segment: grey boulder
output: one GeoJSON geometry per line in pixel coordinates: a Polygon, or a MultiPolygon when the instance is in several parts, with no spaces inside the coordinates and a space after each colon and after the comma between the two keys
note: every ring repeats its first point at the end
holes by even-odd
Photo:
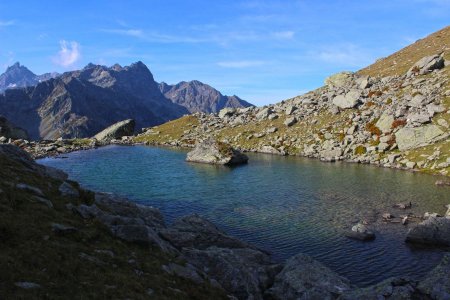
{"type": "Polygon", "coordinates": [[[409,230],[406,237],[406,241],[411,243],[426,244],[438,246],[450,246],[450,218],[440,217],[429,217],[428,219],[422,222],[409,230]]]}
{"type": "Polygon", "coordinates": [[[95,139],[99,141],[109,141],[113,139],[118,139],[124,136],[128,136],[133,135],[135,126],[135,121],[132,119],[128,119],[116,123],[108,127],[94,136],[95,139]]]}
{"type": "Polygon", "coordinates": [[[335,299],[345,291],[351,288],[348,280],[340,276],[317,261],[304,254],[299,254],[288,259],[284,267],[276,277],[273,285],[266,293],[269,299],[285,300],[294,299],[335,299]]]}
{"type": "Polygon", "coordinates": [[[212,139],[208,139],[203,141],[197,142],[194,149],[187,154],[186,161],[191,162],[225,165],[231,165],[244,164],[248,162],[248,157],[244,154],[239,151],[234,149],[226,143],[218,142],[212,139]]]}

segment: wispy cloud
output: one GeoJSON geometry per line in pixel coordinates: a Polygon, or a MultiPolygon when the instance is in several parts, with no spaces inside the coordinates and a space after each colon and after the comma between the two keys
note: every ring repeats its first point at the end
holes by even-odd
{"type": "Polygon", "coordinates": [[[295,35],[295,32],[293,31],[281,31],[279,32],[274,32],[273,31],[272,36],[278,39],[284,39],[286,40],[293,39],[295,35]]]}
{"type": "Polygon", "coordinates": [[[15,24],[15,21],[13,20],[3,21],[5,20],[0,20],[0,27],[4,27],[11,26],[15,24]]]}
{"type": "Polygon", "coordinates": [[[218,62],[217,65],[221,67],[228,68],[245,68],[259,66],[266,64],[266,62],[257,60],[241,60],[239,61],[226,61],[218,62]]]}
{"type": "Polygon", "coordinates": [[[69,67],[75,64],[81,57],[81,52],[79,43],[72,41],[69,42],[65,40],[61,40],[60,43],[60,49],[56,56],[54,58],[54,63],[63,67],[69,67]]]}
{"type": "Polygon", "coordinates": [[[143,38],[144,36],[143,31],[139,29],[102,29],[103,32],[128,36],[140,38],[143,38]]]}
{"type": "Polygon", "coordinates": [[[338,65],[342,67],[361,67],[366,65],[372,62],[373,58],[368,51],[358,46],[351,44],[346,44],[344,45],[330,45],[316,53],[311,53],[311,55],[316,57],[320,60],[331,64],[338,65]]]}

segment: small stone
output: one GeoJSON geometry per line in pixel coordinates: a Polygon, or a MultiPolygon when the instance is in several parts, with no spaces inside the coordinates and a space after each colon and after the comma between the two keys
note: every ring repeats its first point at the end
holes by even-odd
{"type": "Polygon", "coordinates": [[[15,286],[16,286],[23,289],[32,289],[41,288],[41,285],[37,284],[38,283],[28,282],[15,282],[15,286]]]}

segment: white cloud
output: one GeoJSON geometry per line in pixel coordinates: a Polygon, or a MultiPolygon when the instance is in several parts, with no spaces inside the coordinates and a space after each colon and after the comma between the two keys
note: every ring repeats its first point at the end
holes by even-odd
{"type": "Polygon", "coordinates": [[[218,62],[217,65],[221,66],[219,67],[230,68],[245,68],[259,66],[263,65],[266,63],[264,61],[248,60],[242,60],[240,61],[226,61],[218,62]]]}
{"type": "Polygon", "coordinates": [[[115,34],[124,35],[128,36],[141,38],[144,37],[143,31],[139,29],[104,29],[106,30],[102,30],[102,31],[115,34]]]}
{"type": "Polygon", "coordinates": [[[4,27],[11,26],[15,24],[15,21],[14,20],[10,20],[6,21],[0,20],[0,27],[4,27]]]}
{"type": "Polygon", "coordinates": [[[54,63],[55,63],[61,66],[66,67],[72,66],[74,64],[81,58],[80,46],[78,42],[73,41],[69,42],[61,39],[60,44],[60,50],[57,55],[54,59],[54,63]]]}
{"type": "Polygon", "coordinates": [[[274,37],[278,39],[287,39],[285,40],[293,39],[295,34],[295,32],[293,31],[279,31],[281,32],[276,32],[272,33],[273,37],[274,37]]]}

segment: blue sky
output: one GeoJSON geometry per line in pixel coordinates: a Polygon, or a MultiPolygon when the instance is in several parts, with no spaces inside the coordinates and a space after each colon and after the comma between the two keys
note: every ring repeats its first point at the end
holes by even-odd
{"type": "Polygon", "coordinates": [[[225,94],[236,95],[258,105],[276,102],[321,86],[325,77],[332,73],[344,70],[355,71],[425,36],[450,24],[450,0],[328,1],[250,1],[195,0],[185,1],[166,0],[118,1],[61,1],[0,1],[0,66],[2,71],[10,64],[19,61],[38,74],[51,71],[61,72],[80,68],[90,62],[108,65],[119,63],[125,66],[140,59],[148,66],[157,81],[176,83],[180,81],[197,79],[213,86],[225,94]]]}

